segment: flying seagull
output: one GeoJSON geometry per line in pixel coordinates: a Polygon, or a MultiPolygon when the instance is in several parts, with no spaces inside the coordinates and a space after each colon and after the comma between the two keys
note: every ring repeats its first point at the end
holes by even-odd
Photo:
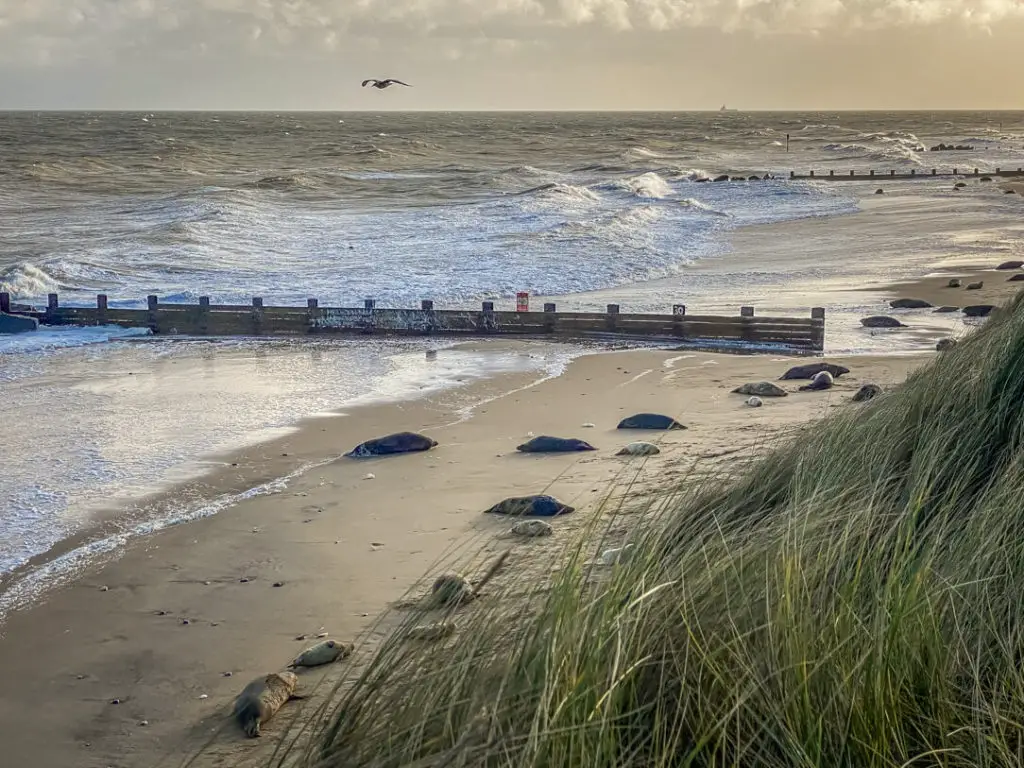
{"type": "Polygon", "coordinates": [[[367,79],[362,82],[362,87],[366,87],[368,84],[372,84],[372,87],[379,89],[384,89],[396,84],[408,87],[412,87],[410,85],[399,80],[393,79],[378,80],[376,79],[367,79]]]}

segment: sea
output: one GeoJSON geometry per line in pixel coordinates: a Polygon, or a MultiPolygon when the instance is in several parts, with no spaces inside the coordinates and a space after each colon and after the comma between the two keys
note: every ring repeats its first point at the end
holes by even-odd
{"type": "MultiPolygon", "coordinates": [[[[167,302],[249,303],[257,295],[267,304],[354,306],[371,297],[382,307],[409,307],[431,298],[438,308],[476,306],[484,299],[512,308],[517,291],[557,301],[562,309],[595,309],[615,301],[626,311],[666,311],[674,302],[713,312],[755,303],[759,312],[804,313],[817,304],[839,318],[878,308],[865,288],[919,276],[938,262],[1020,249],[1020,200],[955,194],[949,179],[928,179],[930,169],[1024,167],[1024,113],[944,112],[721,113],[35,113],[0,113],[0,288],[21,304],[44,305],[48,293],[59,293],[61,304],[90,306],[104,292],[113,307],[141,307],[150,293],[167,302]],[[887,185],[885,204],[905,213],[906,226],[845,240],[843,223],[865,210],[878,183],[789,179],[813,168],[818,174],[917,169],[921,180],[887,185]],[[835,221],[838,241],[826,248],[774,238],[772,227],[804,220],[835,221]],[[741,234],[764,231],[766,245],[753,256],[734,247],[741,234]],[[966,151],[929,151],[940,143],[970,146],[966,151]],[[758,180],[707,182],[721,174],[758,180]]],[[[146,338],[144,331],[105,327],[48,329],[0,339],[0,389],[5,415],[0,443],[0,613],[25,597],[24,579],[39,581],[88,558],[46,555],[60,543],[87,530],[95,511],[201,467],[200,459],[287,430],[302,418],[362,403],[416,397],[509,371],[556,376],[577,351],[556,345],[537,351],[468,351],[442,342],[146,338]],[[212,372],[202,383],[175,371],[193,369],[198,360],[212,372]]],[[[838,325],[828,336],[829,352],[852,354],[893,351],[895,341],[838,325]]],[[[162,522],[133,518],[117,536],[89,544],[99,551],[162,522]]],[[[180,510],[174,522],[211,511],[205,506],[180,510]]]]}

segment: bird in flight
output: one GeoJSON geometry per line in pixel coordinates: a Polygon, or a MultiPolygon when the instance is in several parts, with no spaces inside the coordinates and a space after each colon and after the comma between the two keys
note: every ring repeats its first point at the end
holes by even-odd
{"type": "Polygon", "coordinates": [[[409,84],[395,79],[386,79],[382,80],[372,79],[367,79],[362,82],[362,87],[366,87],[368,85],[372,85],[372,87],[379,89],[384,89],[396,84],[411,87],[409,84]]]}

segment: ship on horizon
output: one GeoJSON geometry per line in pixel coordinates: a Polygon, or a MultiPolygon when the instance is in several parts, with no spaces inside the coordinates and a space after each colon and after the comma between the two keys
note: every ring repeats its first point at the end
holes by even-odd
{"type": "Polygon", "coordinates": [[[735,112],[739,110],[736,108],[728,108],[724,103],[719,110],[721,112],[735,112]]]}

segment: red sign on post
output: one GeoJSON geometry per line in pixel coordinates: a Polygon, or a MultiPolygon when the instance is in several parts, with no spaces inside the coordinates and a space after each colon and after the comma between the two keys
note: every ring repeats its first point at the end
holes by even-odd
{"type": "Polygon", "coordinates": [[[516,295],[516,312],[529,312],[529,296],[528,292],[518,292],[516,295]]]}

